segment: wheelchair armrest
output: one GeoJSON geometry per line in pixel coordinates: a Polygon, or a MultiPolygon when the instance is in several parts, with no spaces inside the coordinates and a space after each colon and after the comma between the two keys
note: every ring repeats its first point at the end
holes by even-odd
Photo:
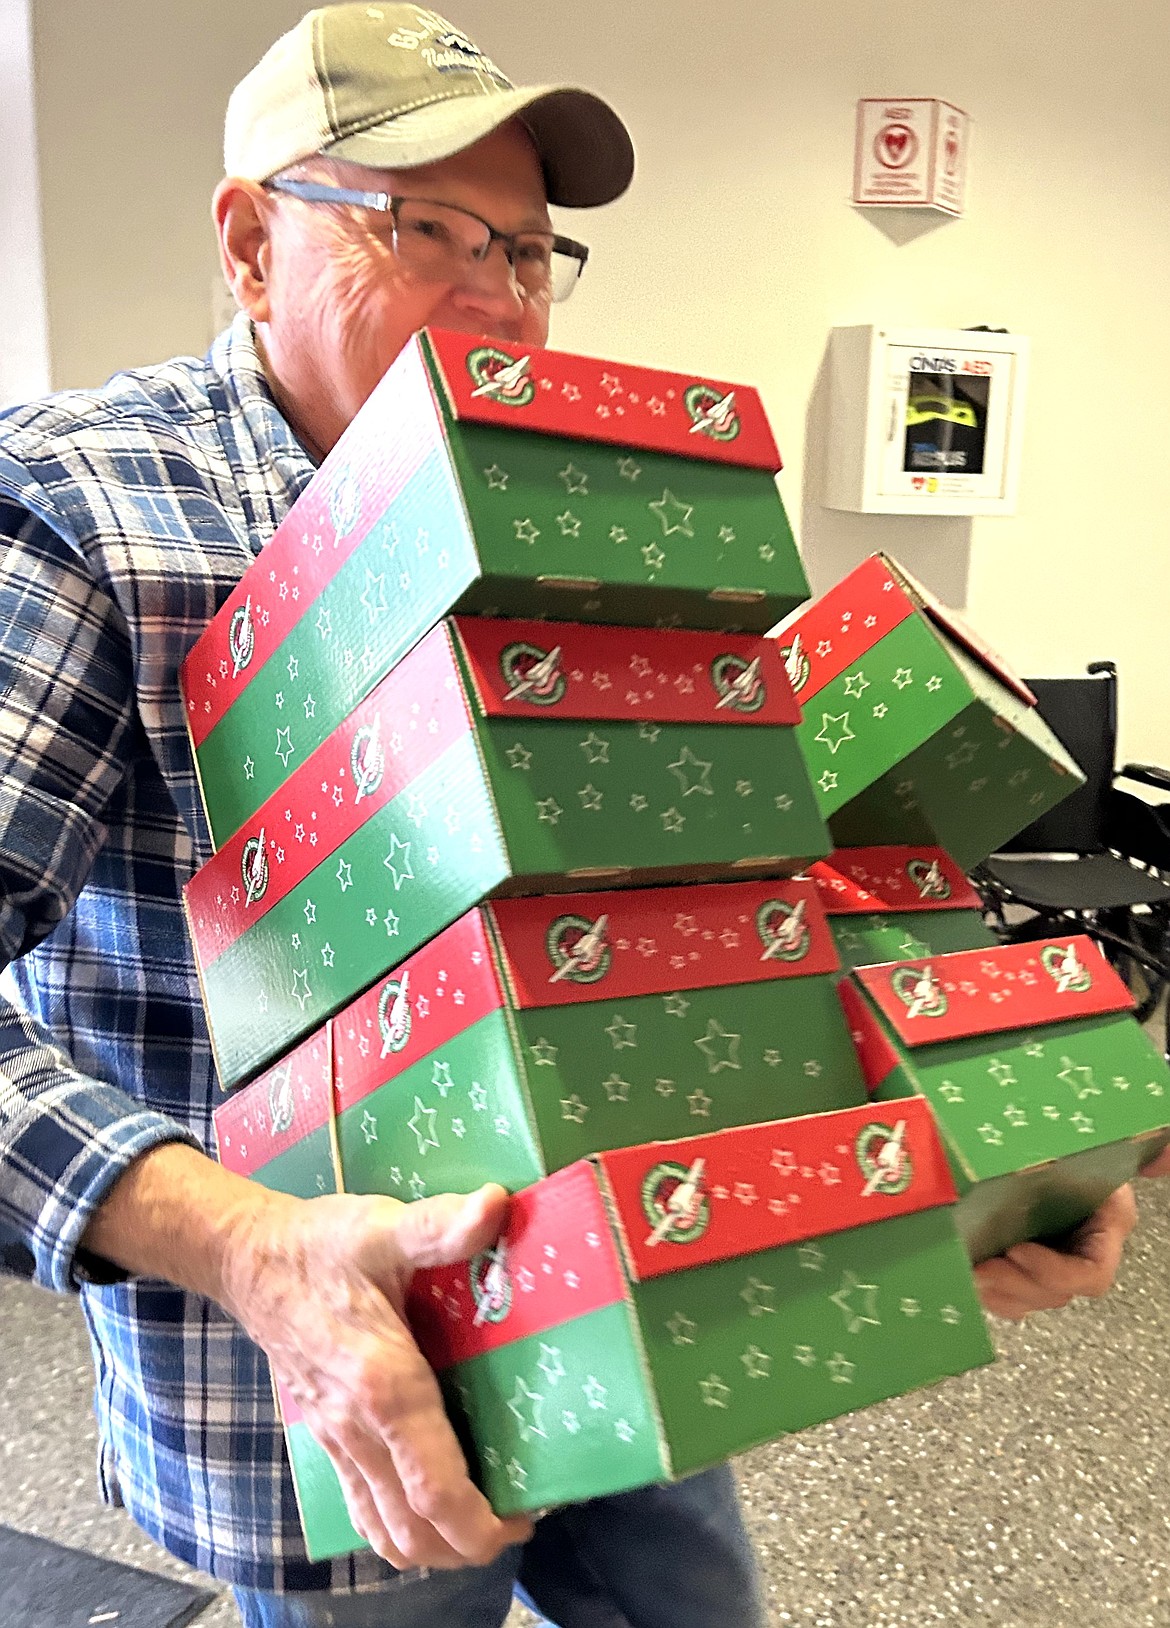
{"type": "Polygon", "coordinates": [[[1126,778],[1155,789],[1170,793],[1170,771],[1154,765],[1142,764],[1127,764],[1116,772],[1116,779],[1126,778]]]}

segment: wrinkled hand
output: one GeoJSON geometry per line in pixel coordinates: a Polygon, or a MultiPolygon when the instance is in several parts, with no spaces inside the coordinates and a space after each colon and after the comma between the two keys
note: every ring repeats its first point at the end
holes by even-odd
{"type": "Polygon", "coordinates": [[[1067,1249],[1058,1250],[1030,1241],[1009,1249],[1005,1255],[982,1263],[975,1270],[976,1283],[985,1309],[994,1316],[1019,1321],[1036,1311],[1061,1308],[1077,1297],[1101,1297],[1115,1282],[1125,1242],[1136,1224],[1137,1212],[1132,1188],[1126,1185],[1117,1190],[1072,1236],[1067,1249]]]}
{"type": "Polygon", "coordinates": [[[378,1554],[399,1568],[487,1565],[507,1546],[527,1539],[532,1523],[522,1519],[499,1520],[470,1480],[464,1456],[447,1418],[435,1376],[416,1345],[405,1320],[405,1297],[413,1269],[463,1261],[495,1242],[506,1216],[507,1194],[490,1185],[467,1197],[441,1196],[406,1205],[386,1197],[331,1196],[264,1207],[232,1245],[225,1270],[226,1306],[268,1355],[277,1376],[296,1399],[311,1433],[326,1450],[337,1470],[354,1524],[378,1554]]]}

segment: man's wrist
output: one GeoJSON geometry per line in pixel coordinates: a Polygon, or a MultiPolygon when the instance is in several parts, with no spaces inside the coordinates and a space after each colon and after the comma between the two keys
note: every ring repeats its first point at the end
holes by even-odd
{"type": "Polygon", "coordinates": [[[260,1223],[274,1210],[296,1205],[298,1201],[269,1191],[225,1169],[192,1147],[178,1142],[159,1145],[136,1159],[113,1186],[84,1233],[80,1248],[134,1275],[160,1278],[216,1301],[233,1315],[239,1314],[235,1261],[260,1223]]]}

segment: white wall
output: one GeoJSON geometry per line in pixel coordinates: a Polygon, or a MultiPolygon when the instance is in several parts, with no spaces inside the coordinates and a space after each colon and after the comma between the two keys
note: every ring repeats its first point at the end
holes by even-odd
{"type": "MultiPolygon", "coordinates": [[[[561,315],[555,341],[566,347],[742,378],[762,387],[788,467],[782,484],[816,585],[824,586],[872,548],[887,546],[954,603],[1025,672],[1071,671],[1100,656],[1122,663],[1123,748],[1129,755],[1170,761],[1162,654],[1170,568],[1165,500],[1170,426],[1170,335],[1163,294],[1170,253],[1170,104],[1165,87],[1170,11],[1163,0],[980,1],[730,0],[625,1],[449,0],[457,20],[518,79],[574,78],[609,93],[630,121],[640,153],[639,175],[628,199],[577,224],[594,249],[587,283],[561,315]],[[983,322],[1031,334],[1034,347],[1020,514],[1011,520],[917,521],[832,514],[818,503],[824,342],[832,324],[872,321],[963,326],[983,322]],[[921,231],[849,207],[853,107],[858,95],[939,95],[967,108],[975,120],[968,216],[921,231]]],[[[55,382],[95,382],[117,366],[206,345],[215,260],[205,202],[217,176],[220,113],[231,84],[301,8],[287,0],[102,0],[100,7],[36,0],[36,49],[50,315],[55,382]]]]}
{"type": "Polygon", "coordinates": [[[49,389],[50,371],[42,246],[30,0],[0,0],[0,196],[0,312],[9,313],[0,330],[0,407],[49,389]]]}

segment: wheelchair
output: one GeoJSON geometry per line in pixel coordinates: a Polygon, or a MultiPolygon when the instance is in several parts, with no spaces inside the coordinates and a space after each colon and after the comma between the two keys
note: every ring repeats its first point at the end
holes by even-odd
{"type": "MultiPolygon", "coordinates": [[[[1131,763],[1115,768],[1118,705],[1116,666],[1104,661],[1090,664],[1084,677],[1030,679],[1040,713],[1085,773],[1085,784],[972,872],[992,929],[1008,943],[1079,932],[1092,936],[1134,994],[1139,1021],[1151,1020],[1170,982],[1170,771],[1151,765],[1131,763]],[[1138,787],[1160,795],[1161,802],[1139,794],[1138,787]]],[[[1164,1044],[1170,1056],[1170,1011],[1168,1007],[1164,1044]]]]}

